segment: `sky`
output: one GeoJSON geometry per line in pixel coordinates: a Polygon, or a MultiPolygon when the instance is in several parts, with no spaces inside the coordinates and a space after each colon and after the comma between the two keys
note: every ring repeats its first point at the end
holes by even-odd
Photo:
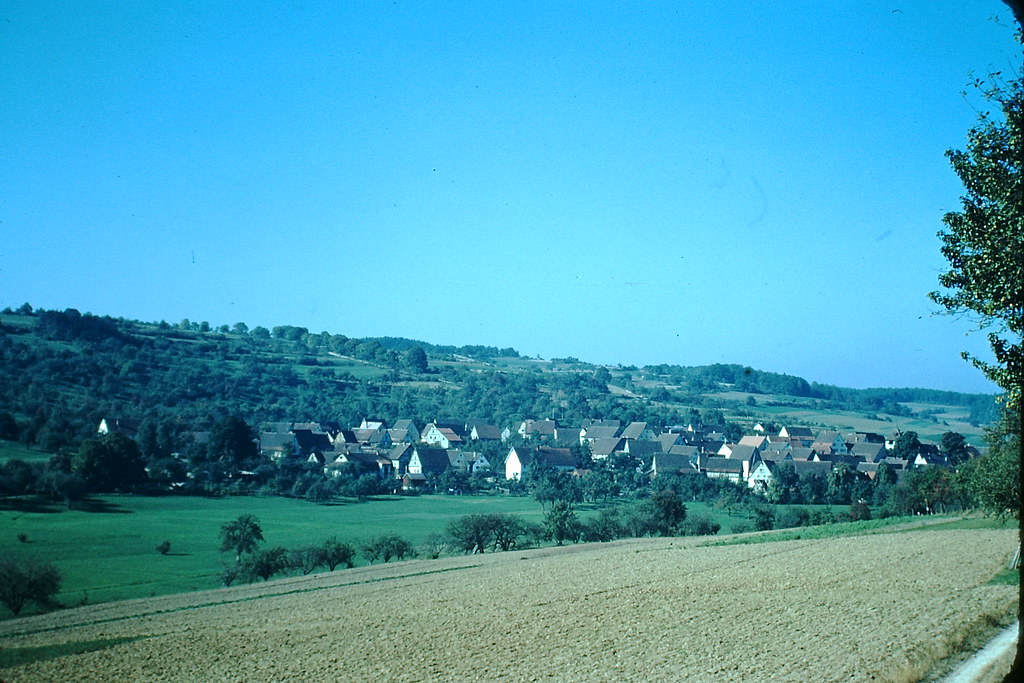
{"type": "Polygon", "coordinates": [[[1020,69],[1009,9],[997,0],[798,2],[368,2],[0,2],[0,307],[32,306],[151,321],[295,325],[352,337],[404,336],[437,344],[511,346],[524,355],[615,365],[736,363],[846,387],[917,387],[994,393],[997,389],[959,356],[964,349],[990,359],[985,337],[968,318],[944,316],[928,298],[945,266],[937,236],[944,213],[958,209],[962,189],[943,152],[962,146],[984,103],[966,86],[974,77],[1020,69]]]}

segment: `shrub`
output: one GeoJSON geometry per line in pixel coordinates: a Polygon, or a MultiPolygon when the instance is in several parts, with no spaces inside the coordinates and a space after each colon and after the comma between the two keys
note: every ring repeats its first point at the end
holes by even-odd
{"type": "Polygon", "coordinates": [[[767,507],[761,507],[756,510],[755,528],[760,531],[772,530],[775,526],[775,516],[773,510],[767,507]]]}
{"type": "Polygon", "coordinates": [[[713,535],[717,534],[721,527],[719,523],[712,520],[709,517],[701,515],[691,515],[683,523],[681,529],[683,535],[713,535]]]}
{"type": "Polygon", "coordinates": [[[732,533],[737,534],[750,532],[754,530],[753,524],[747,520],[739,520],[732,522],[731,527],[732,533]]]}
{"type": "Polygon", "coordinates": [[[872,519],[872,514],[868,505],[863,502],[857,502],[850,506],[850,518],[854,521],[864,521],[872,519]]]}
{"type": "Polygon", "coordinates": [[[363,543],[361,550],[364,557],[371,563],[380,558],[385,564],[393,558],[401,560],[408,556],[414,556],[415,552],[413,546],[406,540],[394,534],[390,534],[373,538],[363,543]]]}
{"type": "Polygon", "coordinates": [[[323,563],[328,567],[330,571],[334,571],[337,566],[344,564],[347,568],[351,568],[354,564],[355,552],[354,548],[348,544],[340,541],[333,536],[325,541],[321,547],[323,563]]]}
{"type": "Polygon", "coordinates": [[[810,514],[805,508],[795,507],[790,507],[780,512],[776,522],[776,528],[790,528],[810,525],[810,514]]]}
{"type": "Polygon", "coordinates": [[[45,607],[54,606],[53,597],[59,590],[62,576],[53,564],[33,562],[18,562],[11,560],[0,561],[0,600],[17,616],[26,603],[30,601],[45,607]]]}
{"type": "Polygon", "coordinates": [[[272,576],[285,570],[290,566],[287,549],[278,546],[269,549],[259,550],[244,559],[242,569],[246,575],[262,578],[265,582],[272,576]]]}
{"type": "Polygon", "coordinates": [[[168,540],[164,540],[156,546],[156,551],[162,555],[166,555],[170,552],[171,546],[171,542],[168,540]]]}

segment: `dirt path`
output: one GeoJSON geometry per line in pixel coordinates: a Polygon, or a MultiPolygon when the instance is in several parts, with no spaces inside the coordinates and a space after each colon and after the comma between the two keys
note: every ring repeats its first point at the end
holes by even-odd
{"type": "Polygon", "coordinates": [[[984,683],[1000,681],[1009,673],[1017,647],[1020,623],[1015,622],[988,643],[984,648],[962,664],[945,679],[943,683],[984,683]]]}

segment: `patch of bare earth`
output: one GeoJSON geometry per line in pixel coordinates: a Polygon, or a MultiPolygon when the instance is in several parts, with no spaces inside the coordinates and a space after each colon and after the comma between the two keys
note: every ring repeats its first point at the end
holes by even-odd
{"type": "Polygon", "coordinates": [[[692,539],[655,539],[392,564],[208,592],[80,608],[0,624],[0,647],[13,648],[147,636],[83,654],[67,655],[1,670],[0,679],[9,681],[70,680],[321,680],[458,681],[473,680],[794,681],[889,680],[924,643],[942,641],[955,626],[1016,609],[1017,588],[985,584],[1005,563],[1017,540],[1014,530],[936,531],[702,548],[692,539]]]}

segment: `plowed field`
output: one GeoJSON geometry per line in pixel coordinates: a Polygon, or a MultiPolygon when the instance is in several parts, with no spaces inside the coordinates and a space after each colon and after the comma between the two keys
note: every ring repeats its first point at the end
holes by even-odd
{"type": "Polygon", "coordinates": [[[655,539],[390,564],[215,591],[92,606],[0,623],[0,648],[32,648],[61,644],[91,651],[56,656],[0,671],[0,679],[11,681],[211,680],[558,681],[855,681],[888,679],[923,648],[988,614],[1005,614],[1016,607],[1017,586],[985,585],[1005,564],[1017,544],[1014,530],[946,530],[703,548],[693,539],[655,539]]]}

